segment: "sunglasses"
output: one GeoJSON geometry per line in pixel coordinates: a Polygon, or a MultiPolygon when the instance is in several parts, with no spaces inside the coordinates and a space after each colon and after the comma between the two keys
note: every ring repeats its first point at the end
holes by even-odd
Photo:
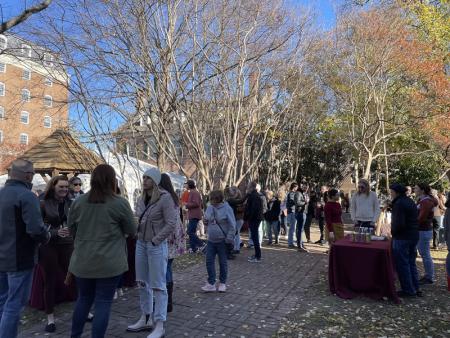
{"type": "Polygon", "coordinates": [[[82,186],[82,183],[73,183],[73,186],[82,186]]]}

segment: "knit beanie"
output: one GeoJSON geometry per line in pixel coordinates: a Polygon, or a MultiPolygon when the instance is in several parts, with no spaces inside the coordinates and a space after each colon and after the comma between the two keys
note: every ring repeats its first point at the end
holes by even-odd
{"type": "Polygon", "coordinates": [[[147,176],[151,178],[156,185],[159,185],[161,180],[161,173],[158,168],[155,167],[151,167],[144,172],[144,176],[147,176]]]}

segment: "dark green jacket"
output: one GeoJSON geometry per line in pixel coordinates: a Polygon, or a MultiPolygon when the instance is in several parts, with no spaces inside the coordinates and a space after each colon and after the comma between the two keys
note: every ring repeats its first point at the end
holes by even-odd
{"type": "Polygon", "coordinates": [[[86,278],[105,278],[117,276],[128,270],[126,242],[126,235],[134,235],[137,229],[137,225],[130,206],[127,200],[122,197],[117,196],[110,198],[103,204],[94,204],[88,202],[89,193],[81,196],[74,201],[69,212],[68,221],[68,226],[74,237],[74,250],[70,262],[69,271],[77,277],[86,278]]]}

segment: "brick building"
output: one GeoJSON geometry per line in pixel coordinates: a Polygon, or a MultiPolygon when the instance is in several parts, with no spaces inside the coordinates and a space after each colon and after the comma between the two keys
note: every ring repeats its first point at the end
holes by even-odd
{"type": "Polygon", "coordinates": [[[37,143],[57,129],[66,128],[68,123],[68,76],[54,53],[12,34],[0,35],[0,173],[5,171],[6,164],[32,146],[37,143]]]}

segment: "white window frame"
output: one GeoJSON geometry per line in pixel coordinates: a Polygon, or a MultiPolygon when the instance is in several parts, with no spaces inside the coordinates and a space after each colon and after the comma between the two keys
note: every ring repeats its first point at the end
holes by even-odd
{"type": "Polygon", "coordinates": [[[44,81],[44,85],[51,87],[53,86],[53,82],[51,78],[47,77],[45,77],[44,81]]]}
{"type": "Polygon", "coordinates": [[[6,36],[1,34],[0,35],[0,40],[3,40],[3,45],[0,41],[0,50],[4,50],[6,49],[8,44],[8,40],[6,36]]]}
{"type": "Polygon", "coordinates": [[[0,120],[4,120],[5,118],[5,110],[3,106],[0,106],[0,120]]]}
{"type": "Polygon", "coordinates": [[[45,107],[49,107],[49,108],[53,107],[53,100],[52,96],[48,95],[45,95],[44,98],[43,103],[45,107]],[[50,104],[48,105],[45,103],[49,102],[50,104]]]}
{"type": "Polygon", "coordinates": [[[31,57],[32,53],[32,49],[30,45],[24,44],[22,44],[21,47],[21,51],[22,55],[23,55],[27,57],[31,57]]]}
{"type": "Polygon", "coordinates": [[[44,122],[43,124],[44,128],[52,128],[52,120],[51,116],[46,115],[45,117],[44,115],[44,122]],[[50,120],[49,121],[49,125],[47,127],[46,124],[46,119],[50,120]]]}
{"type": "Polygon", "coordinates": [[[26,68],[23,69],[22,79],[27,80],[31,80],[31,70],[30,70],[26,68]],[[25,74],[28,74],[28,77],[25,77],[25,74]]]}
{"type": "Polygon", "coordinates": [[[21,133],[19,137],[19,144],[24,145],[28,145],[29,140],[28,136],[29,135],[25,133],[21,133]],[[22,142],[22,139],[23,135],[26,139],[25,143],[22,142]]]}
{"type": "Polygon", "coordinates": [[[0,82],[0,87],[4,88],[2,90],[1,92],[0,90],[0,96],[5,96],[6,92],[6,87],[4,83],[0,82]]]}
{"type": "Polygon", "coordinates": [[[6,73],[6,63],[0,63],[0,65],[4,65],[2,66],[4,67],[0,68],[0,73],[6,73]]]}
{"type": "Polygon", "coordinates": [[[25,111],[21,111],[20,116],[20,123],[29,125],[29,118],[30,120],[29,112],[25,111]],[[23,121],[22,118],[23,117],[26,116],[26,122],[23,121]]]}
{"type": "Polygon", "coordinates": [[[54,64],[54,59],[53,55],[48,53],[44,53],[43,60],[45,66],[47,66],[52,67],[54,64]],[[49,60],[46,60],[47,57],[49,57],[49,60]]]}
{"type": "Polygon", "coordinates": [[[21,95],[21,101],[24,102],[30,102],[31,98],[31,94],[30,90],[29,90],[25,88],[23,90],[22,88],[21,95]],[[28,94],[27,98],[25,100],[24,97],[24,93],[27,92],[28,94]]]}

